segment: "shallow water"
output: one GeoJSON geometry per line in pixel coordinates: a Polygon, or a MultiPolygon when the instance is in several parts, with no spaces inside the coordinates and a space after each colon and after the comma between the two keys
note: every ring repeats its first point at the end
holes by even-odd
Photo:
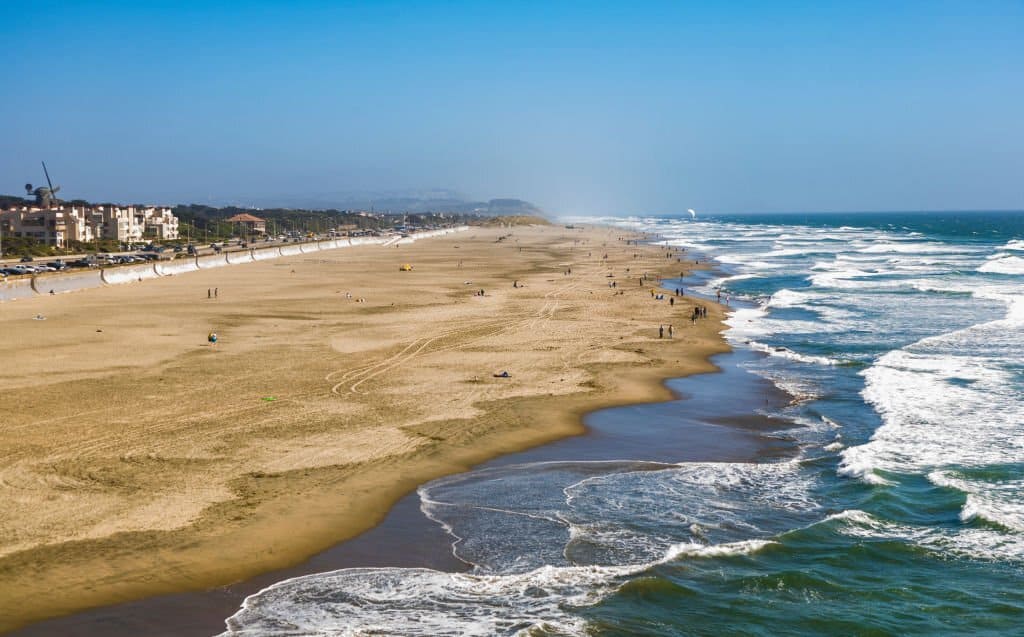
{"type": "Polygon", "coordinates": [[[610,410],[590,416],[592,434],[496,461],[472,472],[427,483],[419,491],[420,509],[450,537],[454,556],[469,567],[466,572],[403,568],[347,569],[285,581],[254,595],[228,622],[230,634],[560,635],[801,634],[1013,634],[1024,621],[1024,368],[1024,270],[1024,223],[1015,215],[976,213],[956,215],[779,215],[690,220],[647,218],[605,220],[659,234],[670,244],[716,257],[723,271],[714,278],[686,283],[711,297],[720,290],[738,303],[726,335],[737,348],[720,373],[671,382],[687,400],[610,410]],[[773,399],[773,385],[799,398],[793,403],[773,399]]]}

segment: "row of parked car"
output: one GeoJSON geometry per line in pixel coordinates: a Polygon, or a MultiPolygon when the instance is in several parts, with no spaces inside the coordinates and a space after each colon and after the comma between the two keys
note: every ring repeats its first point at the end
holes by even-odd
{"type": "Polygon", "coordinates": [[[115,265],[147,262],[160,259],[160,255],[153,253],[141,253],[134,255],[118,255],[102,254],[91,257],[67,261],[59,259],[41,264],[35,263],[31,257],[23,258],[21,263],[0,268],[0,275],[7,276],[29,275],[47,272],[61,271],[73,268],[95,268],[101,265],[115,265]]]}

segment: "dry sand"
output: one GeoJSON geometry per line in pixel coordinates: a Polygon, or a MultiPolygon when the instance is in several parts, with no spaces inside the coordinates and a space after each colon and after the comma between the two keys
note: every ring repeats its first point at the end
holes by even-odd
{"type": "Polygon", "coordinates": [[[0,355],[4,368],[0,418],[0,631],[85,608],[175,591],[207,589],[291,564],[375,525],[397,499],[425,481],[495,456],[582,432],[581,415],[603,406],[669,399],[661,379],[713,369],[706,357],[726,349],[719,335],[721,308],[709,303],[710,319],[690,325],[691,299],[656,301],[638,279],[641,272],[677,276],[683,267],[659,248],[625,244],[621,230],[536,227],[484,228],[395,248],[365,245],[68,294],[0,304],[0,355]],[[675,339],[658,339],[658,324],[674,324],[675,339]],[[205,342],[211,329],[221,337],[215,348],[205,342]],[[415,264],[412,272],[398,271],[403,261],[415,264]],[[212,287],[220,289],[218,299],[205,298],[212,287]]]}

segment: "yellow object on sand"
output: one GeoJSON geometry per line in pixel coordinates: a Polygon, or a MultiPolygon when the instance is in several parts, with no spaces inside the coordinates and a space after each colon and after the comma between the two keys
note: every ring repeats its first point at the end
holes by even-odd
{"type": "Polygon", "coordinates": [[[405,264],[401,264],[400,267],[400,271],[412,271],[413,269],[412,265],[407,263],[405,264]]]}

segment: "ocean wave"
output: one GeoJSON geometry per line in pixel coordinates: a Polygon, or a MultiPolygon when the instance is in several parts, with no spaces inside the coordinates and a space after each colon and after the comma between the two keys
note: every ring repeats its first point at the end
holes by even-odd
{"type": "Polygon", "coordinates": [[[1005,256],[1007,257],[998,258],[988,261],[977,268],[977,272],[1016,275],[1024,274],[1024,258],[1013,256],[1005,256]]]}
{"type": "Polygon", "coordinates": [[[769,546],[777,545],[777,542],[768,540],[746,540],[737,542],[715,545],[708,545],[692,542],[675,545],[670,548],[666,561],[674,560],[680,557],[722,557],[754,554],[769,546]]]}
{"type": "Polygon", "coordinates": [[[804,363],[828,366],[841,364],[841,361],[823,356],[817,356],[801,354],[785,347],[768,345],[755,341],[748,341],[747,344],[750,348],[773,356],[804,363]]]}
{"type": "Polygon", "coordinates": [[[1003,478],[996,480],[972,479],[961,472],[950,470],[938,470],[927,473],[928,480],[937,486],[956,490],[967,495],[960,514],[961,521],[968,523],[975,520],[982,520],[1013,532],[1024,533],[1024,502],[1020,499],[1024,491],[1024,480],[1003,478]]]}
{"type": "Polygon", "coordinates": [[[755,308],[740,308],[732,311],[724,322],[729,328],[725,334],[731,339],[744,340],[756,336],[771,334],[770,329],[764,324],[763,320],[768,314],[764,308],[757,307],[755,308]]]}
{"type": "Polygon", "coordinates": [[[411,636],[488,636],[497,634],[526,635],[537,629],[556,634],[585,635],[585,621],[570,610],[595,603],[614,590],[615,578],[631,573],[631,569],[612,569],[596,567],[542,568],[527,573],[511,575],[479,575],[441,572],[427,569],[349,569],[307,576],[279,582],[245,599],[240,610],[225,621],[227,630],[220,636],[285,636],[314,635],[343,637],[379,634],[411,636]]]}
{"type": "Polygon", "coordinates": [[[783,288],[772,294],[767,304],[767,307],[782,308],[799,307],[818,297],[811,293],[783,288]]]}
{"type": "Polygon", "coordinates": [[[944,556],[1000,562],[1024,562],[1024,534],[1008,533],[986,528],[916,526],[888,521],[862,510],[852,509],[828,516],[823,522],[835,525],[837,531],[845,535],[865,539],[890,539],[908,542],[944,556]]]}
{"type": "Polygon", "coordinates": [[[956,254],[960,253],[964,250],[963,246],[952,246],[948,244],[935,242],[917,242],[908,241],[904,242],[896,242],[876,243],[858,250],[863,253],[884,253],[893,252],[913,254],[929,254],[952,253],[956,254]]]}
{"type": "MultiPolygon", "coordinates": [[[[555,544],[567,557],[613,556],[617,560],[606,564],[548,564],[520,572],[475,570],[471,573],[446,573],[428,569],[360,568],[310,575],[280,582],[247,598],[238,612],[228,619],[226,635],[454,635],[531,634],[537,630],[558,634],[586,635],[587,624],[575,611],[601,601],[628,580],[666,562],[753,554],[774,543],[770,536],[810,521],[820,506],[810,494],[810,483],[796,462],[764,464],[728,463],[684,463],[657,470],[622,471],[638,463],[594,463],[551,463],[486,469],[441,480],[420,490],[429,497],[431,511],[457,533],[460,545],[478,534],[484,542],[469,550],[520,552],[533,550],[533,540],[507,526],[508,517],[553,512],[573,531],[562,537],[545,535],[541,542],[555,544]],[[512,543],[507,544],[486,519],[496,513],[503,516],[500,528],[512,543]],[[534,488],[538,474],[557,479],[539,494],[534,488]],[[551,486],[576,478],[560,491],[551,486]],[[625,556],[642,558],[623,562],[625,556]]],[[[513,554],[500,558],[489,557],[477,563],[513,565],[519,562],[513,554]]]]}
{"type": "MultiPolygon", "coordinates": [[[[1007,328],[1018,325],[1017,320],[1003,319],[924,339],[901,350],[890,351],[861,374],[866,378],[862,396],[881,416],[883,423],[867,443],[844,450],[839,474],[873,481],[877,479],[876,469],[900,473],[916,472],[953,465],[975,467],[1009,462],[1024,456],[1024,425],[1016,415],[1024,412],[1024,398],[1019,391],[1019,381],[1012,370],[1018,359],[1018,340],[1007,328]]],[[[1018,306],[1011,306],[1010,316],[1020,311],[1018,306]]]]}

